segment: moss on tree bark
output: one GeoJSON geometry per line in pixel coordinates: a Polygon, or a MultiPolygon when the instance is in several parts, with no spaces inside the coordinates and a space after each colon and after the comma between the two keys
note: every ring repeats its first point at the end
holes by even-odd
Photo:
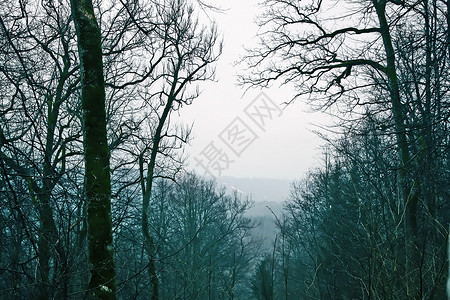
{"type": "Polygon", "coordinates": [[[105,86],[103,71],[101,40],[101,34],[95,16],[91,0],[71,0],[72,11],[78,39],[78,49],[80,57],[82,80],[82,100],[85,162],[85,187],[88,206],[88,251],[91,277],[89,284],[90,297],[94,299],[116,299],[115,272],[113,258],[112,228],[111,213],[111,189],[109,159],[106,129],[105,86]]]}

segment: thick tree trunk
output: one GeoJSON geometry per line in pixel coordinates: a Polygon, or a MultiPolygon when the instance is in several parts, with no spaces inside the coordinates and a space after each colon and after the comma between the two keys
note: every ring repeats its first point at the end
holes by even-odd
{"type": "Polygon", "coordinates": [[[109,159],[106,129],[105,90],[103,71],[101,40],[101,34],[95,16],[91,0],[71,0],[72,11],[78,39],[78,48],[80,57],[82,82],[82,98],[85,163],[85,186],[88,210],[88,252],[91,276],[89,284],[90,297],[94,299],[116,299],[115,272],[113,258],[112,224],[111,217],[111,189],[109,159]]]}

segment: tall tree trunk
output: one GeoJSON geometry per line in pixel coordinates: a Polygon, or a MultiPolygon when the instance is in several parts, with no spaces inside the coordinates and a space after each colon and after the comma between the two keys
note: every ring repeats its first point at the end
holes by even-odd
{"type": "Polygon", "coordinates": [[[80,57],[82,82],[82,97],[85,167],[85,187],[88,211],[87,215],[88,233],[88,252],[91,278],[89,284],[89,295],[94,299],[116,299],[115,272],[113,258],[112,224],[111,217],[111,182],[106,127],[105,94],[105,85],[103,71],[101,40],[101,33],[95,17],[92,0],[71,0],[72,11],[78,40],[78,49],[80,57]]]}
{"type": "Polygon", "coordinates": [[[141,187],[143,195],[142,218],[142,232],[144,239],[144,246],[148,256],[148,270],[150,281],[150,289],[151,295],[150,299],[155,300],[159,299],[158,277],[156,271],[156,267],[154,262],[156,253],[155,252],[155,245],[153,237],[150,235],[149,228],[148,212],[153,188],[154,171],[155,169],[157,156],[162,138],[162,131],[173,105],[174,100],[173,93],[173,88],[172,90],[160,119],[153,138],[153,143],[151,151],[150,160],[148,164],[147,171],[146,180],[144,180],[144,165],[142,154],[139,159],[141,187]]]}
{"type": "Polygon", "coordinates": [[[155,259],[156,254],[155,247],[155,243],[153,237],[150,235],[148,213],[150,201],[152,193],[154,172],[156,162],[156,158],[160,140],[160,131],[157,130],[153,139],[153,146],[147,172],[147,177],[144,181],[143,171],[144,173],[143,160],[143,156],[139,156],[140,176],[141,186],[143,197],[141,228],[144,239],[144,246],[148,259],[148,266],[147,270],[149,275],[150,287],[150,300],[158,300],[159,296],[158,277],[156,272],[155,259]]]}
{"type": "Polygon", "coordinates": [[[405,233],[405,260],[406,268],[405,272],[406,282],[406,297],[410,299],[416,299],[421,298],[419,294],[420,290],[419,286],[421,281],[417,276],[421,274],[415,269],[420,267],[420,256],[417,252],[420,248],[418,240],[417,212],[419,188],[419,181],[416,179],[411,185],[409,176],[411,172],[411,162],[405,123],[406,115],[401,99],[396,67],[395,52],[392,41],[389,26],[386,17],[386,0],[373,0],[377,15],[386,55],[386,74],[388,79],[390,98],[396,134],[400,165],[398,170],[399,174],[401,198],[403,202],[405,213],[404,217],[405,233]]]}
{"type": "Polygon", "coordinates": [[[50,204],[50,193],[45,193],[40,195],[39,196],[39,207],[38,207],[40,219],[39,238],[38,246],[39,248],[39,267],[41,284],[39,292],[39,299],[47,299],[52,298],[56,291],[57,293],[57,298],[61,299],[66,298],[68,289],[68,269],[66,252],[61,242],[58,237],[58,233],[50,204]],[[52,267],[53,271],[50,272],[50,260],[53,256],[53,263],[52,267]],[[50,273],[52,273],[54,278],[58,280],[54,283],[50,277],[50,273]]]}

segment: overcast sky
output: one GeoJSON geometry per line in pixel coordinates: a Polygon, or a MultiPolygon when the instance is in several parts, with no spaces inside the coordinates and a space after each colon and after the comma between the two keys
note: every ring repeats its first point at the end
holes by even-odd
{"type": "Polygon", "coordinates": [[[254,178],[298,179],[304,176],[307,170],[317,164],[321,152],[320,148],[321,140],[310,131],[316,129],[313,124],[325,117],[321,114],[308,112],[309,107],[300,101],[281,111],[282,103],[289,100],[293,95],[293,91],[288,87],[279,88],[277,85],[269,89],[259,90],[249,90],[244,96],[244,90],[236,85],[236,75],[240,70],[234,64],[244,52],[243,46],[249,47],[256,42],[257,27],[254,21],[259,9],[255,0],[232,0],[220,5],[227,9],[223,14],[210,14],[217,22],[224,39],[224,47],[222,56],[216,66],[216,82],[201,84],[202,95],[190,106],[182,108],[180,115],[184,123],[194,123],[194,138],[186,149],[189,156],[189,169],[193,169],[200,173],[209,172],[215,176],[228,176],[254,178]]]}

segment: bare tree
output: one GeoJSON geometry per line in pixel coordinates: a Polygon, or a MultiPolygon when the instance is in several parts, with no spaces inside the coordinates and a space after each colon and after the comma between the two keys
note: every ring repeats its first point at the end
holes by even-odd
{"type": "Polygon", "coordinates": [[[150,279],[151,298],[158,299],[158,279],[155,266],[156,256],[154,238],[150,235],[149,210],[154,180],[159,177],[175,179],[183,167],[182,147],[189,139],[191,128],[178,126],[171,121],[173,113],[178,111],[185,105],[189,105],[199,94],[196,84],[202,81],[215,79],[213,65],[220,55],[221,49],[216,26],[202,25],[195,16],[195,10],[200,8],[187,1],[177,1],[157,1],[150,3],[143,1],[119,1],[115,3],[100,5],[99,11],[103,42],[106,80],[108,131],[113,180],[117,180],[117,192],[126,191],[128,186],[139,184],[142,195],[142,234],[148,259],[147,271],[150,279]],[[127,182],[122,179],[125,173],[129,174],[127,182]],[[137,176],[133,179],[136,174],[135,169],[139,170],[137,176]]]}
{"type": "MultiPolygon", "coordinates": [[[[61,236],[65,231],[68,236],[71,229],[56,227],[61,215],[55,211],[55,199],[62,196],[65,190],[61,183],[67,172],[74,165],[67,160],[80,154],[77,147],[80,132],[69,128],[78,122],[77,115],[70,115],[69,111],[77,106],[69,103],[74,97],[75,90],[79,82],[77,78],[78,68],[74,63],[75,59],[72,40],[74,35],[69,18],[69,11],[63,7],[57,7],[50,3],[43,5],[33,2],[16,4],[6,3],[0,15],[0,32],[2,32],[1,53],[2,66],[0,72],[2,80],[1,143],[0,155],[3,168],[3,176],[13,194],[17,193],[14,188],[20,189],[18,185],[24,184],[29,197],[29,203],[24,202],[16,203],[22,225],[26,227],[28,217],[23,213],[23,209],[33,203],[39,217],[39,236],[36,249],[38,277],[35,282],[40,282],[38,293],[41,298],[49,298],[56,292],[59,298],[68,294],[69,275],[68,256],[69,247],[61,236]],[[12,179],[21,177],[23,181],[12,179]]],[[[26,229],[28,240],[34,241],[33,234],[26,229]]]]}
{"type": "Polygon", "coordinates": [[[91,1],[85,1],[71,0],[73,17],[77,33],[79,54],[80,58],[82,91],[81,96],[83,115],[84,146],[85,164],[85,188],[87,201],[88,249],[91,276],[89,284],[89,294],[94,299],[116,299],[115,271],[113,257],[112,225],[111,214],[111,189],[109,159],[109,153],[106,130],[105,90],[102,57],[101,33],[94,13],[94,9],[91,1]]]}
{"type": "Polygon", "coordinates": [[[229,195],[214,182],[202,178],[194,174],[185,174],[176,183],[164,184],[159,179],[155,191],[155,197],[151,204],[154,213],[151,217],[152,231],[157,240],[156,249],[163,271],[160,275],[160,289],[162,298],[190,299],[194,298],[205,299],[238,298],[245,295],[246,279],[252,256],[253,241],[250,236],[250,231],[254,225],[252,221],[245,217],[245,212],[251,207],[251,202],[237,194],[229,195]]]}
{"type": "MultiPolygon", "coordinates": [[[[425,188],[427,177],[419,175],[425,150],[435,148],[428,142],[430,135],[425,132],[418,134],[417,128],[434,128],[430,121],[434,114],[430,109],[433,103],[441,106],[448,90],[437,88],[448,70],[446,48],[441,37],[445,35],[446,6],[442,1],[395,1],[377,0],[357,2],[349,1],[311,1],[307,2],[269,0],[264,2],[265,11],[259,21],[262,30],[260,46],[248,52],[243,60],[250,70],[240,77],[241,84],[252,86],[266,86],[278,80],[285,84],[292,83],[296,88],[297,92],[291,101],[307,95],[317,107],[328,109],[346,125],[350,134],[367,116],[375,116],[380,124],[384,118],[384,132],[395,136],[395,143],[398,155],[396,169],[398,173],[400,207],[402,212],[400,219],[403,228],[405,253],[403,260],[406,267],[405,297],[422,298],[424,292],[421,272],[426,251],[424,240],[427,225],[422,220],[424,211],[429,209],[425,188]],[[423,60],[420,74],[411,68],[412,60],[419,64],[423,60]],[[406,54],[417,58],[406,62],[402,57],[406,54]],[[439,61],[443,62],[442,67],[435,65],[439,61]],[[414,120],[422,120],[420,127],[414,120]],[[439,97],[432,97],[434,90],[439,97]],[[411,110],[418,103],[417,111],[411,110]],[[401,40],[406,35],[410,40],[401,40]]],[[[446,114],[441,113],[435,124],[443,124],[446,114]]],[[[424,217],[430,221],[434,217],[424,217]]]]}
{"type": "MultiPolygon", "coordinates": [[[[148,271],[150,279],[151,299],[158,299],[158,280],[155,263],[156,257],[154,238],[150,235],[149,218],[149,209],[154,179],[160,177],[175,179],[182,166],[182,159],[178,152],[189,139],[190,128],[182,129],[171,124],[171,114],[192,102],[199,94],[197,88],[190,92],[189,87],[200,81],[213,79],[214,73],[211,65],[220,57],[221,47],[215,25],[210,27],[201,25],[194,16],[194,7],[187,1],[162,1],[149,6],[143,3],[136,6],[136,3],[122,2],[130,20],[130,25],[136,29],[136,35],[140,36],[140,52],[148,54],[149,60],[136,66],[138,70],[145,65],[140,74],[130,69],[130,79],[121,84],[110,80],[107,84],[112,90],[133,86],[137,114],[130,114],[132,121],[125,124],[133,124],[134,131],[129,134],[128,141],[118,138],[120,153],[125,153],[133,161],[137,161],[139,169],[139,178],[142,194],[142,233],[145,243],[145,250],[148,256],[148,271]]],[[[109,53],[115,53],[112,48],[109,53]]]]}
{"type": "MultiPolygon", "coordinates": [[[[63,297],[79,292],[85,280],[84,268],[76,273],[71,272],[74,265],[82,266],[86,225],[91,267],[90,295],[105,293],[111,298],[115,292],[110,209],[111,196],[118,200],[134,186],[142,188],[144,211],[141,224],[146,248],[151,250],[148,259],[153,288],[157,292],[157,281],[152,238],[149,234],[148,214],[153,180],[158,177],[174,178],[182,167],[182,157],[178,154],[189,137],[190,130],[175,126],[170,122],[172,113],[191,103],[199,94],[196,88],[190,89],[196,82],[213,79],[214,71],[211,66],[219,57],[221,50],[216,27],[203,26],[195,17],[194,9],[185,1],[163,1],[148,3],[135,1],[89,2],[72,1],[72,8],[65,2],[20,3],[14,4],[6,1],[1,16],[1,59],[6,63],[0,67],[2,100],[0,141],[2,188],[8,191],[2,199],[2,205],[7,205],[10,198],[17,205],[7,208],[16,221],[14,228],[35,252],[35,257],[27,253],[26,267],[31,269],[35,258],[38,271],[36,279],[42,298],[63,297]],[[81,188],[79,172],[84,167],[80,156],[85,152],[85,190],[81,188]],[[111,195],[108,160],[113,161],[111,173],[115,184],[111,195]],[[97,134],[103,136],[103,117],[106,121],[108,139],[98,138],[97,134]],[[40,232],[34,232],[35,213],[38,217],[40,232]],[[78,39],[78,54],[72,18],[75,22],[78,39]],[[87,221],[85,212],[83,192],[87,195],[87,221]],[[81,127],[84,131],[84,152],[81,146],[81,127]],[[37,211],[28,212],[29,203],[34,203],[37,211]],[[77,94],[81,82],[81,106],[77,94]],[[85,8],[89,16],[77,13],[85,8]],[[29,198],[21,196],[25,190],[29,198]],[[93,18],[96,14],[99,26],[93,18]]],[[[115,230],[124,225],[132,204],[129,197],[124,205],[116,205],[115,230]]],[[[22,241],[18,242],[10,247],[20,247],[22,241]]],[[[25,268],[21,277],[29,276],[25,268]]],[[[18,264],[18,257],[10,258],[18,264]]],[[[209,8],[202,3],[201,8],[209,8]]]]}

